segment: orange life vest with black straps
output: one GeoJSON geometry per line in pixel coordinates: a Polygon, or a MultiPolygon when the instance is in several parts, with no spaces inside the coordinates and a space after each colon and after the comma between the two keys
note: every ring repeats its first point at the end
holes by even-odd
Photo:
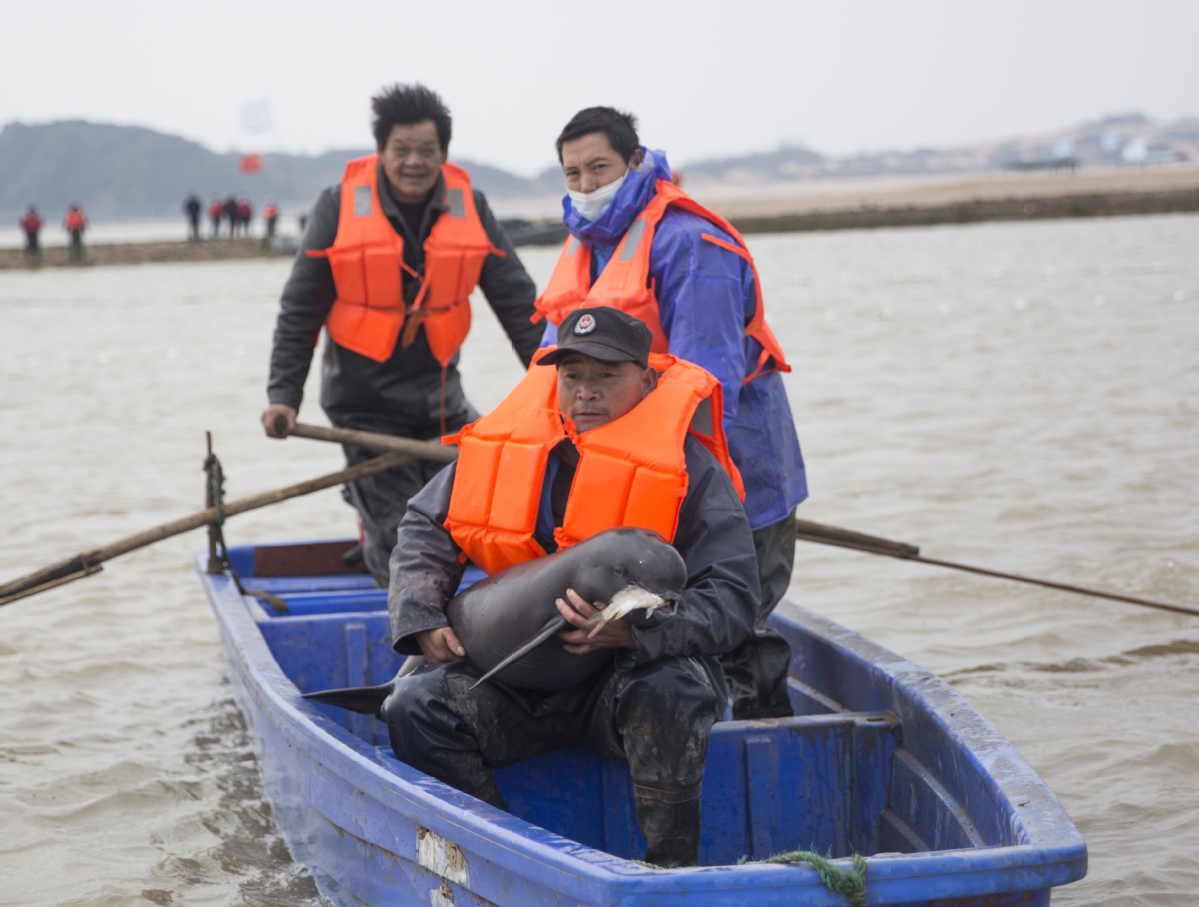
{"type": "Polygon", "coordinates": [[[742,479],[728,452],[721,422],[722,388],[717,379],[701,367],[665,354],[650,354],[649,364],[661,373],[656,388],[628,414],[580,435],[558,409],[556,368],[536,366],[536,360],[556,347],[539,351],[525,377],[493,411],[445,440],[460,446],[446,527],[467,557],[490,574],[547,554],[534,536],[549,452],[564,438],[570,438],[580,454],[563,521],[553,536],[562,549],[612,527],[631,526],[651,529],[672,541],[688,483],[683,443],[689,431],[718,459],[744,500],[742,479]]]}
{"type": "Polygon", "coordinates": [[[643,321],[650,329],[654,338],[652,351],[662,353],[668,352],[669,344],[661,325],[657,297],[649,277],[651,248],[656,229],[668,207],[673,205],[708,220],[735,238],[736,244],[706,233],[701,234],[703,239],[744,258],[753,270],[756,294],[755,312],[743,333],[757,340],[763,350],[753,370],[744,380],[743,384],[770,371],[790,372],[780,345],[765,320],[761,283],[752,258],[741,235],[727,220],[698,203],[676,185],[658,179],[654,197],[634,220],[593,285],[591,281],[592,251],[572,236],[567,239],[545,291],[537,300],[534,322],[544,316],[557,326],[567,314],[581,307],[604,305],[615,307],[643,321]]]}
{"type": "Polygon", "coordinates": [[[341,346],[380,362],[390,358],[403,328],[403,347],[412,344],[418,327],[423,326],[433,356],[446,368],[470,330],[471,318],[469,299],[488,254],[505,255],[491,243],[477,213],[468,173],[454,164],[441,164],[447,209],[438,219],[424,244],[425,264],[423,276],[403,262],[403,240],[383,213],[379,198],[377,154],[349,161],[342,182],[338,230],[333,245],[324,250],[310,250],[307,255],[329,259],[338,294],[325,325],[331,338],[341,346]],[[420,281],[420,287],[411,307],[404,306],[402,270],[420,281]]]}
{"type": "Polygon", "coordinates": [[[81,231],[85,229],[86,225],[86,219],[82,212],[78,210],[69,210],[65,219],[65,228],[69,231],[81,231]]]}

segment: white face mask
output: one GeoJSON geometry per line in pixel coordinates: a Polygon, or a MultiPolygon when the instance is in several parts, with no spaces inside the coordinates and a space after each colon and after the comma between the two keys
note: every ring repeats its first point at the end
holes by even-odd
{"type": "Polygon", "coordinates": [[[595,221],[607,210],[621,186],[628,176],[628,169],[625,174],[608,184],[587,193],[567,189],[573,209],[588,221],[595,221]]]}

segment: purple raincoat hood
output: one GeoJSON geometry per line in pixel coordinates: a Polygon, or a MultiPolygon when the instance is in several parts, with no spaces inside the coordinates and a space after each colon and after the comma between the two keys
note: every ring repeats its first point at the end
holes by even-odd
{"type": "Polygon", "coordinates": [[[672,173],[664,152],[660,150],[651,151],[642,146],[645,157],[639,169],[631,169],[609,208],[595,221],[589,222],[573,209],[569,195],[563,197],[563,222],[571,234],[590,247],[615,245],[622,237],[635,217],[648,203],[656,193],[656,183],[659,179],[670,181],[672,173]]]}

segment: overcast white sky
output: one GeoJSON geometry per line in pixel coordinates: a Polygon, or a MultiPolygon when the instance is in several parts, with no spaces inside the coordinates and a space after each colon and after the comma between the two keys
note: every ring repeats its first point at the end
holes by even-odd
{"type": "Polygon", "coordinates": [[[675,163],[802,143],[826,153],[946,145],[1061,128],[1104,115],[1137,110],[1159,119],[1199,115],[1199,2],[1195,0],[1069,0],[831,2],[716,0],[569,3],[504,0],[411,3],[392,0],[266,3],[193,0],[185,4],[126,0],[71,2],[6,2],[0,32],[0,123],[74,118],[142,125],[195,139],[215,149],[269,150],[271,140],[241,133],[238,112],[247,102],[269,99],[285,150],[310,152],[369,145],[369,96],[387,82],[420,80],[442,93],[454,115],[453,155],[490,163],[529,175],[554,162],[553,139],[577,108],[602,103],[629,109],[639,117],[644,142],[666,149],[675,163]]]}

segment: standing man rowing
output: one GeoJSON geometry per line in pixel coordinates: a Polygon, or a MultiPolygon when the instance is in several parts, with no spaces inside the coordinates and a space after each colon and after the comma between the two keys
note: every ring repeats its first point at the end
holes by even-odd
{"type": "Polygon", "coordinates": [[[740,234],[723,218],[700,205],[671,182],[672,172],[663,153],[640,146],[634,117],[608,107],[592,107],[575,114],[556,141],[568,192],[563,220],[571,234],[536,309],[549,320],[544,343],[555,343],[558,326],[569,313],[583,306],[614,306],[644,321],[654,333],[654,353],[667,353],[703,367],[718,378],[724,388],[724,427],[730,453],[744,481],[746,510],[753,533],[762,595],[753,635],[722,659],[737,720],[792,715],[786,681],[790,658],[789,645],[764,623],[790,583],[795,541],[795,508],[807,495],[804,465],[781,373],[790,369],[764,318],[761,287],[753,261],[740,234]]]}
{"type": "MultiPolygon", "coordinates": [[[[334,426],[425,439],[456,430],[479,416],[464,396],[457,367],[458,351],[471,325],[469,295],[478,284],[526,367],[538,345],[541,329],[530,322],[536,290],[480,192],[473,190],[467,172],[447,162],[452,117],[439,96],[421,85],[395,85],[372,99],[377,153],[348,163],[341,185],[327,189],[318,200],[282,297],[272,352],[267,406],[261,421],[269,437],[284,437],[294,426],[313,352],[322,325],[328,333],[322,364],[322,406],[334,426]]],[[[345,492],[363,521],[365,561],[379,587],[388,585],[388,559],[409,500],[442,466],[420,460],[352,484],[345,492]]],[[[346,446],[346,459],[352,465],[374,456],[372,451],[346,446]]]]}

